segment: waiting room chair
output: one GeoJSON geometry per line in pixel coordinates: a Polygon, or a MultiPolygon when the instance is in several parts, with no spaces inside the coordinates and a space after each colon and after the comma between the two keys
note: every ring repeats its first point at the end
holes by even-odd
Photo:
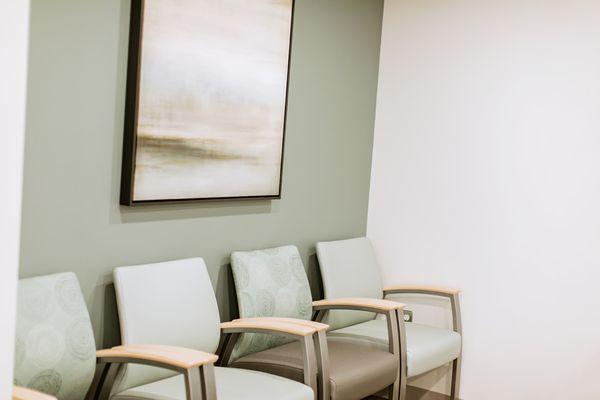
{"type": "MultiPolygon", "coordinates": [[[[326,344],[328,370],[319,375],[319,399],[349,400],[360,399],[387,389],[390,399],[396,399],[399,392],[399,354],[398,321],[402,313],[402,305],[390,301],[370,299],[344,299],[337,302],[313,302],[306,273],[296,246],[285,246],[271,249],[232,253],[231,262],[239,308],[240,317],[247,320],[256,317],[285,317],[309,322],[315,309],[341,309],[366,310],[385,316],[386,331],[390,338],[388,349],[379,349],[363,343],[352,343],[325,336],[325,332],[321,332],[326,344]]],[[[283,338],[270,338],[254,335],[242,335],[233,353],[231,366],[262,371],[301,381],[302,362],[298,345],[283,338]]]]}
{"type": "MultiPolygon", "coordinates": [[[[32,394],[30,389],[52,396],[58,400],[107,399],[110,393],[110,385],[104,370],[99,369],[96,375],[96,364],[103,366],[116,366],[126,363],[151,364],[179,371],[190,376],[206,376],[217,357],[212,354],[187,349],[173,348],[166,349],[160,346],[148,346],[142,349],[135,346],[120,346],[112,349],[96,351],[92,328],[87,308],[76,277],[73,273],[62,273],[19,280],[18,286],[17,319],[14,378],[15,385],[25,388],[14,391],[18,399],[32,394]]],[[[205,392],[203,387],[189,385],[190,395],[187,400],[200,399],[205,392]]]]}
{"type": "MultiPolygon", "coordinates": [[[[316,380],[317,375],[313,339],[316,330],[311,327],[271,320],[236,321],[221,323],[214,291],[204,262],[201,257],[160,263],[116,268],[114,275],[122,343],[126,345],[164,344],[202,350],[209,353],[216,352],[222,335],[228,337],[246,333],[279,334],[299,344],[303,361],[302,383],[265,373],[234,368],[215,367],[213,371],[216,388],[216,398],[220,400],[264,400],[268,399],[313,400],[317,391],[316,380]]],[[[128,365],[121,369],[116,379],[117,393],[111,400],[151,399],[156,400],[181,400],[186,398],[187,377],[163,369],[134,365],[128,365]]]]}
{"type": "MultiPolygon", "coordinates": [[[[217,355],[197,350],[171,346],[136,343],[97,351],[89,315],[76,276],[72,273],[62,273],[19,280],[18,288],[18,301],[15,361],[15,385],[27,388],[53,396],[60,400],[105,400],[109,399],[146,400],[168,400],[261,399],[274,399],[308,400],[314,397],[312,389],[305,385],[273,376],[236,370],[215,373],[214,363],[217,359],[217,355]],[[135,386],[136,376],[140,385],[145,382],[144,371],[172,376],[180,379],[170,387],[161,387],[156,392],[135,386]],[[123,377],[122,365],[130,366],[134,364],[141,369],[131,368],[129,377],[120,383],[121,387],[122,393],[113,386],[114,379],[123,377]],[[271,393],[257,393],[256,385],[271,388],[271,393]]],[[[315,331],[309,328],[299,329],[294,325],[258,322],[254,324],[240,324],[240,331],[245,332],[244,326],[257,327],[261,330],[290,330],[297,336],[310,337],[315,331]]],[[[158,331],[169,332],[170,320],[163,325],[149,328],[158,331]]],[[[15,394],[19,400],[32,391],[16,389],[15,394]]],[[[226,325],[223,329],[239,332],[235,323],[226,325]]],[[[195,264],[196,270],[204,267],[200,259],[195,264]]],[[[144,309],[143,313],[152,314],[152,309],[144,309]]],[[[219,330],[217,317],[216,325],[219,330]]],[[[187,327],[192,328],[191,322],[187,327]]]]}
{"type": "MultiPolygon", "coordinates": [[[[354,239],[317,243],[316,248],[322,277],[325,299],[333,299],[354,296],[366,297],[380,299],[393,294],[421,294],[444,297],[450,300],[452,310],[453,326],[452,330],[401,321],[400,337],[401,341],[401,381],[400,398],[405,399],[407,377],[417,376],[452,362],[451,398],[456,399],[459,391],[461,344],[462,338],[458,290],[424,286],[400,285],[383,286],[373,248],[368,238],[364,237],[354,239]]],[[[385,321],[374,319],[373,314],[341,311],[330,312],[325,321],[330,325],[330,335],[340,339],[369,342],[380,348],[386,348],[388,341],[385,321]]],[[[322,314],[317,320],[324,320],[322,314]]]]}

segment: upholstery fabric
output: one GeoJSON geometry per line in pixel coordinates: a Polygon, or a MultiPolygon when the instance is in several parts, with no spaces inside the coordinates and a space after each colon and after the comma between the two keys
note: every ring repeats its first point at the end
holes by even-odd
{"type": "MultiPolygon", "coordinates": [[[[217,399],[222,400],[278,400],[282,399],[291,400],[314,400],[313,392],[311,388],[303,384],[277,376],[259,372],[232,368],[215,367],[215,377],[217,389],[217,399]]],[[[161,380],[131,389],[113,396],[111,400],[186,400],[186,394],[183,375],[179,375],[161,380]]]]}
{"type": "MultiPolygon", "coordinates": [[[[325,299],[352,297],[383,298],[383,287],[379,270],[371,243],[368,238],[363,237],[354,239],[317,243],[316,247],[323,284],[325,299]]],[[[329,312],[326,322],[334,329],[340,328],[374,319],[374,314],[360,311],[334,310],[329,312]]]]}
{"type": "MultiPolygon", "coordinates": [[[[237,295],[240,317],[289,317],[310,320],[312,312],[312,298],[309,284],[304,267],[298,251],[294,245],[255,251],[233,252],[231,256],[231,264],[237,295]]],[[[290,342],[291,339],[276,335],[256,334],[243,334],[240,338],[232,355],[233,359],[255,352],[290,342]]]]}
{"type": "MultiPolygon", "coordinates": [[[[214,353],[217,348],[220,337],[220,318],[214,292],[203,258],[193,258],[152,264],[115,268],[114,277],[122,340],[122,344],[158,344],[179,346],[214,353]]],[[[126,365],[121,371],[117,381],[117,392],[131,387],[141,385],[172,376],[175,372],[154,367],[137,365],[126,365]]]]}
{"type": "MultiPolygon", "coordinates": [[[[407,373],[409,377],[416,376],[442,366],[460,356],[461,350],[461,334],[448,329],[444,329],[413,323],[405,323],[407,346],[407,373]]],[[[369,344],[375,348],[388,349],[387,321],[380,319],[370,321],[333,331],[328,333],[332,337],[352,343],[357,342],[369,344]]]]}
{"type": "MultiPolygon", "coordinates": [[[[357,400],[372,394],[376,393],[394,383],[398,372],[399,364],[398,358],[386,350],[380,350],[368,344],[328,338],[328,346],[330,361],[331,399],[357,400]]],[[[275,374],[301,382],[303,381],[303,364],[300,346],[298,342],[288,344],[249,355],[239,359],[231,365],[235,367],[257,370],[275,374]]]]}
{"type": "Polygon", "coordinates": [[[63,273],[20,280],[18,284],[18,301],[14,380],[16,385],[26,387],[55,396],[60,400],[79,400],[84,398],[93,378],[95,367],[95,343],[91,323],[85,302],[83,298],[77,278],[74,273],[63,273]]]}

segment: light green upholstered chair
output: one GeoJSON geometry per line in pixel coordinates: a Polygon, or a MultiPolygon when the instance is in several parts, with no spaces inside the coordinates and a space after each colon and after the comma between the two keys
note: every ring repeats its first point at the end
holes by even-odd
{"type": "MultiPolygon", "coordinates": [[[[382,300],[347,299],[344,304],[326,304],[317,302],[317,308],[336,308],[340,307],[370,311],[385,315],[384,323],[388,327],[387,332],[392,338],[388,347],[384,349],[376,348],[368,344],[352,343],[323,336],[327,344],[325,349],[328,362],[324,362],[326,370],[319,374],[319,395],[321,399],[349,400],[360,399],[387,389],[391,399],[397,398],[399,390],[399,354],[398,321],[402,306],[398,303],[382,300]]],[[[286,317],[309,323],[314,309],[307,276],[297,248],[293,245],[270,249],[232,253],[231,262],[239,308],[240,318],[259,318],[286,317]]],[[[302,380],[302,361],[297,343],[290,343],[282,338],[270,339],[263,336],[244,335],[235,349],[232,366],[271,373],[300,381],[302,380]]]]}
{"type": "Polygon", "coordinates": [[[94,376],[96,361],[95,352],[96,348],[89,315],[76,276],[72,273],[63,273],[20,280],[18,284],[18,294],[14,377],[15,385],[39,391],[56,397],[60,400],[79,400],[85,397],[94,376]]]}
{"type": "MultiPolygon", "coordinates": [[[[178,371],[188,376],[206,376],[216,359],[214,355],[187,349],[150,346],[142,348],[122,346],[108,350],[96,351],[89,315],[76,276],[72,273],[62,273],[20,280],[18,287],[18,301],[15,370],[15,385],[26,387],[16,390],[17,398],[34,394],[29,389],[54,396],[59,400],[81,400],[85,398],[95,400],[105,400],[109,398],[112,378],[104,372],[116,371],[116,367],[124,363],[152,364],[178,371]],[[95,369],[97,364],[105,368],[95,369]]],[[[202,386],[191,381],[187,388],[190,393],[186,400],[198,400],[207,394],[208,385],[202,386]]]]}
{"type": "MultiPolygon", "coordinates": [[[[15,368],[15,384],[54,396],[59,400],[135,400],[194,400],[273,399],[312,400],[315,392],[308,386],[276,376],[230,368],[213,368],[218,356],[200,350],[205,349],[214,352],[221,331],[233,333],[279,331],[311,344],[316,330],[282,322],[227,323],[220,326],[213,293],[207,276],[202,259],[163,264],[150,269],[150,276],[146,280],[137,268],[121,270],[120,301],[126,309],[121,326],[129,343],[109,349],[96,351],[90,318],[76,277],[72,272],[19,280],[15,368]],[[137,282],[139,288],[149,284],[144,290],[152,296],[169,295],[164,301],[159,297],[144,299],[144,305],[136,302],[143,298],[130,291],[123,296],[123,287],[131,288],[130,278],[137,282]],[[175,273],[185,271],[180,278],[189,279],[198,296],[186,296],[175,273]],[[177,304],[177,298],[184,303],[174,309],[169,307],[177,304]],[[177,344],[190,345],[186,348],[172,346],[177,344]]],[[[308,352],[313,347],[302,346],[308,352]]],[[[315,374],[313,364],[309,374],[315,374]]]]}
{"type": "MultiPolygon", "coordinates": [[[[407,377],[414,377],[449,363],[453,362],[453,370],[451,396],[455,399],[458,395],[460,378],[461,326],[458,291],[444,288],[402,285],[383,286],[373,248],[368,238],[363,237],[354,239],[317,243],[316,247],[323,283],[325,299],[332,299],[356,296],[380,299],[392,294],[424,294],[448,298],[452,306],[453,320],[453,330],[439,328],[408,322],[400,324],[401,352],[401,399],[405,397],[407,377]]],[[[386,322],[375,318],[372,314],[342,311],[331,311],[324,320],[331,326],[330,336],[354,342],[366,342],[383,349],[388,345],[386,322]]]]}
{"type": "MultiPolygon", "coordinates": [[[[272,399],[313,400],[316,392],[316,357],[314,352],[313,335],[317,331],[309,327],[269,320],[253,321],[240,321],[221,323],[214,292],[204,262],[201,257],[153,264],[115,268],[114,276],[122,340],[123,345],[135,346],[157,344],[176,346],[199,350],[209,353],[215,353],[223,333],[228,338],[245,333],[276,333],[292,340],[300,346],[304,365],[302,383],[266,373],[233,368],[215,367],[213,371],[217,398],[221,400],[267,400],[272,399]]],[[[185,376],[163,369],[145,366],[127,365],[118,372],[114,400],[150,399],[155,400],[182,400],[186,398],[185,376]]]]}

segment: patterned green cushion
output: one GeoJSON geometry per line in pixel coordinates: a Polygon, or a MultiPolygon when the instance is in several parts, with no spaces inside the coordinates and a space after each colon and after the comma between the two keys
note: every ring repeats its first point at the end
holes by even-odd
{"type": "Polygon", "coordinates": [[[18,286],[18,301],[14,381],[16,385],[28,387],[55,396],[60,400],[78,400],[83,399],[91,383],[95,369],[95,344],[89,315],[76,276],[72,273],[58,274],[20,280],[18,286]]]}
{"type": "MultiPolygon", "coordinates": [[[[310,320],[312,313],[312,298],[309,284],[303,264],[296,246],[285,246],[270,249],[242,252],[233,252],[231,256],[231,263],[237,295],[240,317],[289,317],[310,320]]],[[[290,342],[291,340],[281,336],[261,334],[244,334],[238,342],[233,354],[233,359],[255,352],[290,342]]]]}

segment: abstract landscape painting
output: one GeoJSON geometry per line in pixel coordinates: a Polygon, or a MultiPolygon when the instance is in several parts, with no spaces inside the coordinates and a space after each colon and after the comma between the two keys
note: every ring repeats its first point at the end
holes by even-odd
{"type": "Polygon", "coordinates": [[[293,0],[133,0],[132,13],[122,190],[121,203],[129,205],[145,202],[235,198],[276,197],[280,195],[293,0]]]}

